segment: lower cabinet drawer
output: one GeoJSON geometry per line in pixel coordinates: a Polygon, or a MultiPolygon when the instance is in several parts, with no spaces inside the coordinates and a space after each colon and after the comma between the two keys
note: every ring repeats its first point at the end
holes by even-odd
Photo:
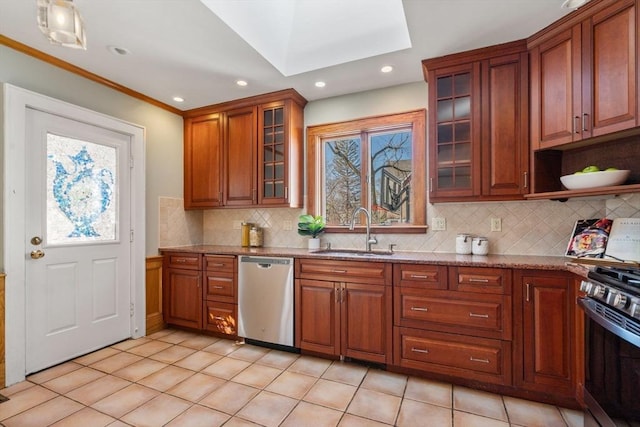
{"type": "Polygon", "coordinates": [[[203,325],[206,330],[232,336],[237,336],[237,305],[235,304],[223,303],[215,301],[204,301],[203,306],[204,318],[203,325]]]}
{"type": "Polygon", "coordinates": [[[394,364],[403,367],[424,371],[505,385],[511,385],[511,343],[504,341],[416,329],[394,327],[394,341],[396,346],[394,354],[394,364]]]}

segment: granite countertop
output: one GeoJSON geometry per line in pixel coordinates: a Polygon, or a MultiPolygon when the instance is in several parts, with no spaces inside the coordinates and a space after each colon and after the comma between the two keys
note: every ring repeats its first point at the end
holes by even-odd
{"type": "Polygon", "coordinates": [[[428,264],[483,267],[572,271],[577,274],[586,276],[586,270],[580,265],[573,264],[569,258],[553,256],[501,255],[461,255],[453,253],[423,252],[393,251],[393,254],[383,253],[366,254],[366,255],[347,252],[340,252],[340,248],[334,248],[329,252],[319,251],[315,252],[300,248],[265,247],[255,248],[249,248],[237,246],[203,245],[192,245],[194,246],[163,247],[159,249],[160,253],[169,252],[189,252],[206,254],[231,255],[280,256],[300,258],[359,261],[428,264]]]}

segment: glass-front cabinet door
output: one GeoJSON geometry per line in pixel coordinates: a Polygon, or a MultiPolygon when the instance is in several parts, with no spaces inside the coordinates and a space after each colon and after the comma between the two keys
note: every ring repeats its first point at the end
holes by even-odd
{"type": "Polygon", "coordinates": [[[471,196],[479,193],[480,189],[479,168],[480,144],[479,99],[480,84],[476,80],[479,75],[479,68],[475,63],[465,66],[439,70],[433,73],[429,80],[429,89],[436,92],[435,96],[430,97],[430,145],[430,197],[447,196],[471,196]]]}
{"type": "Polygon", "coordinates": [[[258,127],[259,137],[258,180],[259,204],[267,205],[287,203],[288,195],[288,143],[286,116],[286,105],[283,101],[260,106],[259,111],[259,120],[258,127]]]}

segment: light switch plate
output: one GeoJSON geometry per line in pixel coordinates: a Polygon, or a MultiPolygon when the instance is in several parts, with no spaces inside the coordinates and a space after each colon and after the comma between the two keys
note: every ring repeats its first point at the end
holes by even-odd
{"type": "Polygon", "coordinates": [[[446,229],[446,219],[444,218],[436,217],[432,219],[432,230],[437,231],[445,231],[446,229]]]}
{"type": "Polygon", "coordinates": [[[491,231],[494,232],[500,232],[502,229],[501,222],[501,218],[491,218],[491,231]]]}

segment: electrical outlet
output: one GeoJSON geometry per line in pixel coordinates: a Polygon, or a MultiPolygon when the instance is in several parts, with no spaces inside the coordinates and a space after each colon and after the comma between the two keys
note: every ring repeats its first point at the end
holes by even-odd
{"type": "Polygon", "coordinates": [[[502,231],[501,220],[501,218],[491,218],[491,231],[494,232],[498,232],[502,231]]]}
{"type": "Polygon", "coordinates": [[[237,229],[235,230],[241,229],[241,227],[242,221],[238,220],[234,220],[233,223],[233,229],[237,229]]]}
{"type": "Polygon", "coordinates": [[[445,231],[446,229],[446,219],[444,218],[433,218],[432,221],[432,230],[437,231],[445,231]]]}
{"type": "Polygon", "coordinates": [[[290,220],[285,220],[283,223],[283,230],[288,231],[292,230],[292,221],[290,220]]]}

